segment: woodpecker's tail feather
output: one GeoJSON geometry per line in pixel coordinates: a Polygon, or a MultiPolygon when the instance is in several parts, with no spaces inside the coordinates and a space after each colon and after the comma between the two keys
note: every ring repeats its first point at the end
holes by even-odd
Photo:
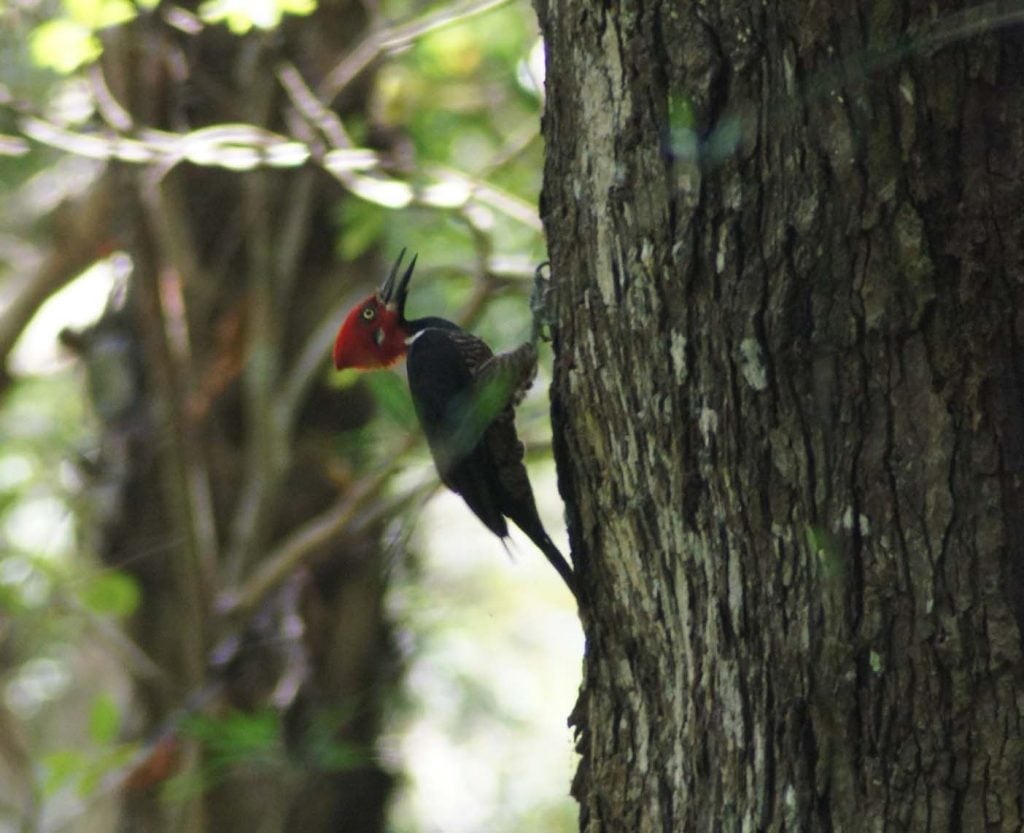
{"type": "Polygon", "coordinates": [[[551,540],[546,533],[542,531],[536,535],[530,533],[524,530],[535,544],[543,553],[561,577],[574,597],[578,599],[576,576],[574,571],[555,544],[551,540]]]}

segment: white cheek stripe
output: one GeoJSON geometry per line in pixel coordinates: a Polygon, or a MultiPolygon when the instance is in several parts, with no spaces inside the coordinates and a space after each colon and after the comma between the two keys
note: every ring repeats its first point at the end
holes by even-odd
{"type": "Polygon", "coordinates": [[[378,328],[374,333],[373,338],[375,343],[379,346],[382,344],[385,339],[385,334],[382,328],[378,328]]]}

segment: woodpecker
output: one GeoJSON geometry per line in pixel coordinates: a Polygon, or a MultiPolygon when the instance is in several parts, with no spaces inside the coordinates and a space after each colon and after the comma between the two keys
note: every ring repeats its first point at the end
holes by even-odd
{"type": "Polygon", "coordinates": [[[448,488],[460,495],[477,517],[505,543],[508,536],[507,519],[516,524],[546,556],[575,596],[575,574],[542,525],[523,460],[524,448],[515,430],[514,411],[536,374],[537,353],[533,343],[526,343],[512,351],[495,355],[485,342],[446,319],[431,316],[407,321],[404,311],[409,284],[417,259],[414,255],[401,277],[397,277],[405,252],[403,248],[381,288],[351,310],[340,327],[333,348],[334,367],[367,370],[389,367],[406,357],[408,380],[414,407],[440,477],[448,488]]]}

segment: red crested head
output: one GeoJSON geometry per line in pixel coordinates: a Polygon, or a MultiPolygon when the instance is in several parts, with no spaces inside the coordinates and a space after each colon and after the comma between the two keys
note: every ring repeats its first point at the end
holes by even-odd
{"type": "Polygon", "coordinates": [[[405,325],[404,307],[408,285],[416,260],[415,255],[403,275],[396,284],[396,275],[405,253],[403,249],[380,291],[369,297],[351,310],[339,330],[334,344],[333,355],[335,367],[339,369],[351,368],[368,370],[387,367],[398,361],[407,351],[406,340],[409,334],[405,325]]]}
{"type": "Polygon", "coordinates": [[[337,369],[353,368],[366,370],[387,367],[398,361],[406,351],[406,334],[399,314],[382,303],[378,295],[374,294],[351,310],[339,330],[334,344],[333,353],[334,364],[337,369]]]}

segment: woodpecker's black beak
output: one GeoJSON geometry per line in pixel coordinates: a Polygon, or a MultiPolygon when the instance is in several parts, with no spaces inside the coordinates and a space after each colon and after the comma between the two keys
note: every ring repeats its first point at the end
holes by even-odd
{"type": "Polygon", "coordinates": [[[381,301],[389,308],[396,311],[404,319],[404,308],[409,284],[418,256],[414,255],[405,271],[396,283],[396,276],[407,250],[403,248],[378,294],[381,301]]]}

